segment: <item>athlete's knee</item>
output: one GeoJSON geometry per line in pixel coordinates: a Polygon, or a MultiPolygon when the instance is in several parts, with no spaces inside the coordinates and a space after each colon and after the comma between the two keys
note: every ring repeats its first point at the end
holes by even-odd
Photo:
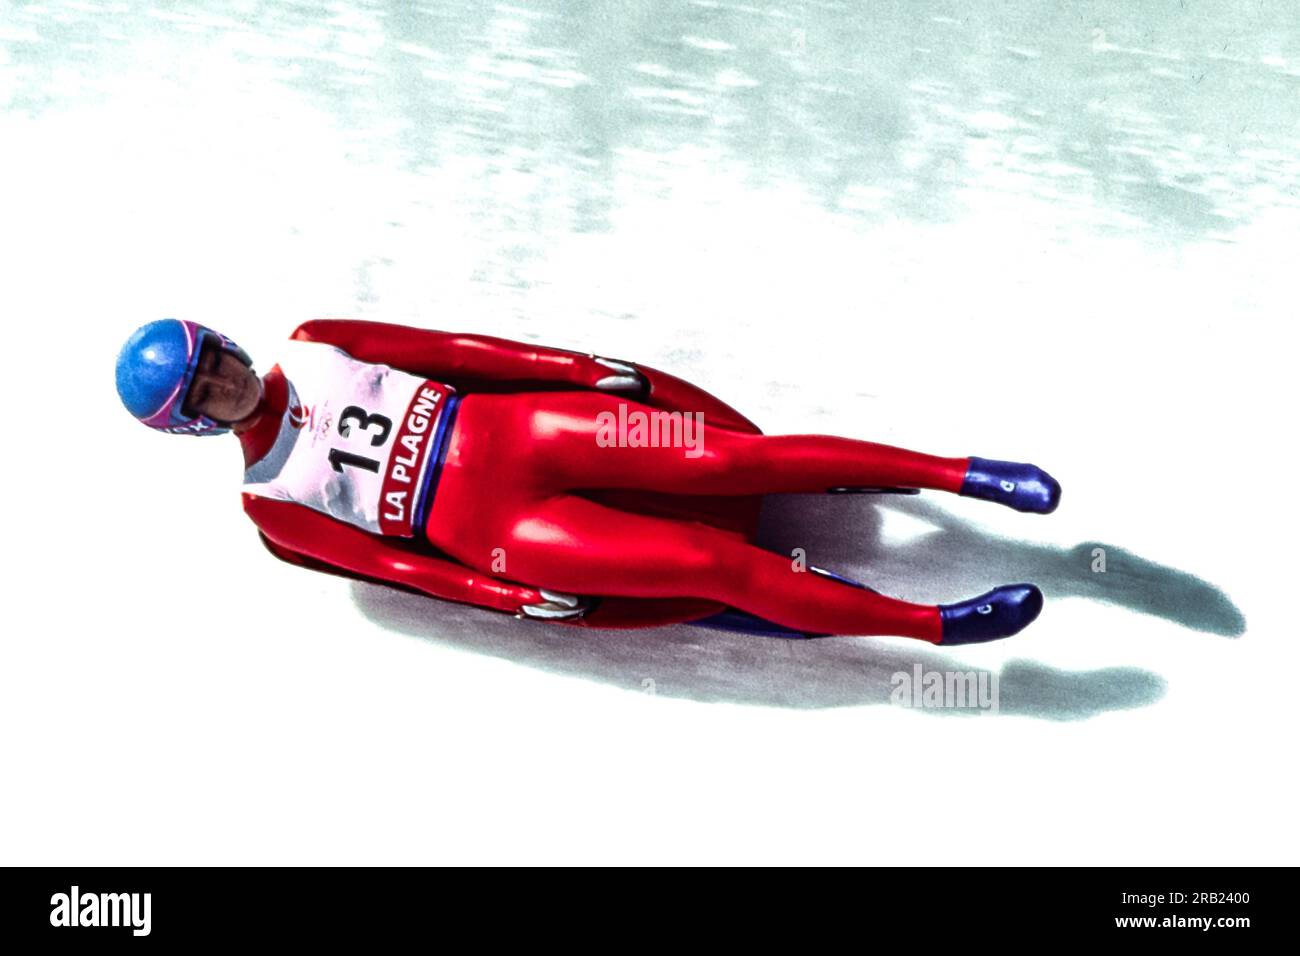
{"type": "MultiPolygon", "coordinates": [[[[726,583],[727,563],[717,547],[703,535],[697,534],[689,528],[678,528],[655,537],[651,545],[641,550],[637,561],[648,573],[664,584],[671,582],[673,591],[682,596],[715,597],[720,587],[726,583]]],[[[632,544],[629,550],[635,554],[638,548],[632,544]]]]}
{"type": "Polygon", "coordinates": [[[710,597],[731,602],[762,587],[763,576],[757,558],[763,554],[751,546],[715,542],[701,543],[683,549],[682,566],[691,579],[703,584],[696,592],[697,596],[710,597]]]}

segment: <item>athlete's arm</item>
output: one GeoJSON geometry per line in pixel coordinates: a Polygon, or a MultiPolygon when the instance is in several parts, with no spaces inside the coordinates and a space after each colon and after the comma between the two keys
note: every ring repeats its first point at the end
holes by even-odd
{"type": "Polygon", "coordinates": [[[464,566],[414,550],[409,550],[376,535],[337,520],[298,503],[243,493],[244,510],[268,539],[283,548],[367,578],[381,580],[415,589],[438,598],[473,604],[511,613],[529,613],[527,607],[550,607],[555,596],[485,575],[464,566]]]}
{"type": "Polygon", "coordinates": [[[439,332],[380,322],[340,319],[322,319],[304,322],[290,338],[331,344],[362,361],[385,364],[452,384],[459,378],[482,381],[546,382],[624,393],[667,409],[702,413],[711,425],[754,433],[760,430],[739,412],[691,383],[655,369],[589,355],[480,335],[439,332]]]}
{"type": "Polygon", "coordinates": [[[583,388],[635,393],[644,389],[644,380],[631,365],[600,357],[480,335],[434,331],[381,322],[341,319],[321,319],[305,322],[294,331],[290,338],[334,345],[362,362],[385,364],[440,381],[454,383],[464,381],[529,382],[559,384],[583,388]]]}

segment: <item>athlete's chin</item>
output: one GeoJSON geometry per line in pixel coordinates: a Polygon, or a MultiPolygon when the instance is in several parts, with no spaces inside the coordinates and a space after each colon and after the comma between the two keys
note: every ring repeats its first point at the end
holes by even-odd
{"type": "Polygon", "coordinates": [[[259,388],[249,387],[244,389],[239,398],[234,404],[232,410],[232,421],[242,421],[250,417],[256,410],[260,399],[259,388]]]}

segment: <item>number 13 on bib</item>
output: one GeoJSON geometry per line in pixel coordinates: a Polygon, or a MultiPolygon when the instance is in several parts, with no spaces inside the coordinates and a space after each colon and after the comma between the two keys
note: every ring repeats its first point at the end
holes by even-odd
{"type": "Polygon", "coordinates": [[[331,345],[290,340],[279,364],[266,376],[283,375],[289,386],[289,400],[272,451],[245,471],[244,492],[294,501],[377,534],[405,537],[419,535],[456,399],[453,388],[386,366],[360,362],[331,345]]]}

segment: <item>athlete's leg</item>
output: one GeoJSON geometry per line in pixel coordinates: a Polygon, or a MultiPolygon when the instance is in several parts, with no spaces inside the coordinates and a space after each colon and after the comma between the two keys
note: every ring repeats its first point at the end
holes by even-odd
{"type": "Polygon", "coordinates": [[[941,457],[870,442],[824,435],[754,435],[733,431],[675,413],[677,418],[647,405],[597,393],[564,392],[517,395],[516,414],[528,409],[527,421],[516,421],[550,471],[557,488],[633,488],[670,493],[736,495],[789,492],[821,492],[837,486],[900,486],[959,492],[967,472],[969,459],[941,457]]]}
{"type": "Polygon", "coordinates": [[[807,632],[871,635],[892,634],[948,643],[988,640],[1014,633],[1034,618],[1042,600],[1036,589],[1008,588],[958,605],[926,606],[899,601],[796,569],[788,559],[752,546],[733,534],[698,523],[633,514],[552,490],[556,467],[551,454],[534,455],[526,425],[534,420],[534,410],[515,396],[470,395],[461,404],[461,416],[432,505],[426,529],[430,543],[469,566],[552,589],[580,594],[637,597],[696,597],[719,601],[782,625],[807,632]]]}
{"type": "Polygon", "coordinates": [[[938,644],[943,634],[939,608],[900,601],[795,568],[789,559],[749,544],[702,524],[631,514],[575,496],[561,495],[538,502],[501,532],[501,539],[510,577],[577,594],[656,598],[691,597],[715,600],[797,630],[827,634],[908,636],[938,644]]]}

